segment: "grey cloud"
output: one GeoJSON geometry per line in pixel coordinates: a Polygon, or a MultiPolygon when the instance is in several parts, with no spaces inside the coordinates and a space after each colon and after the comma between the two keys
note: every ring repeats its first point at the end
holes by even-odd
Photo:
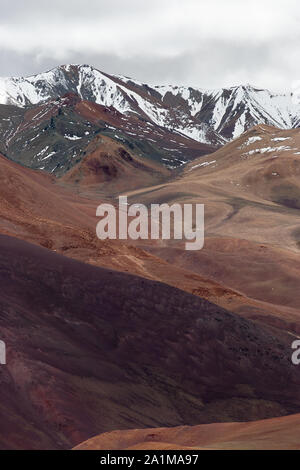
{"type": "Polygon", "coordinates": [[[216,18],[206,17],[210,5],[221,6],[224,2],[213,0],[198,2],[191,0],[181,4],[176,0],[144,2],[133,0],[126,1],[112,0],[108,2],[100,0],[70,0],[49,2],[30,0],[14,1],[0,0],[1,12],[0,31],[3,35],[0,44],[0,75],[28,75],[49,69],[61,63],[88,63],[109,73],[123,74],[151,84],[164,83],[181,84],[209,88],[233,85],[246,82],[272,89],[288,89],[294,80],[300,79],[300,68],[297,56],[300,33],[297,4],[294,0],[278,1],[277,8],[272,9],[261,6],[259,12],[262,17],[260,24],[247,25],[247,16],[252,10],[246,9],[256,2],[244,0],[245,10],[233,8],[242,3],[235,0],[228,0],[228,18],[223,18],[217,7],[215,11],[216,18]],[[245,31],[239,26],[242,20],[245,31]],[[187,15],[187,4],[190,8],[187,15]]]}

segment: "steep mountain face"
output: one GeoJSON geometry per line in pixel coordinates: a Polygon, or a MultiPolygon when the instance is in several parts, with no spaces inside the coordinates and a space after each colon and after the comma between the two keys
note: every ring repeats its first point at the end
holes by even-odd
{"type": "Polygon", "coordinates": [[[110,137],[120,145],[126,146],[129,152],[133,152],[140,157],[144,157],[148,161],[155,161],[171,168],[175,168],[197,157],[214,151],[219,147],[198,142],[183,135],[157,125],[136,114],[128,115],[122,114],[114,108],[101,105],[94,102],[83,100],[76,93],[67,93],[61,97],[52,99],[40,104],[23,107],[18,107],[14,105],[0,105],[0,132],[1,136],[0,151],[9,158],[17,162],[35,169],[41,169],[59,176],[64,174],[75,165],[80,162],[89,151],[88,146],[99,134],[110,137]]]}
{"type": "Polygon", "coordinates": [[[130,81],[122,77],[111,76],[86,65],[81,66],[69,65],[59,67],[43,74],[25,78],[8,78],[0,79],[0,103],[24,107],[30,105],[35,105],[54,98],[60,97],[70,92],[76,93],[83,99],[108,107],[112,107],[124,115],[136,114],[145,120],[162,127],[179,132],[200,142],[217,145],[223,143],[223,139],[201,121],[194,122],[192,116],[184,116],[184,122],[180,121],[181,115],[172,112],[162,101],[159,93],[147,86],[130,81]]]}
{"type": "Polygon", "coordinates": [[[183,87],[154,87],[161,94],[163,102],[182,110],[188,105],[189,110],[196,120],[200,120],[204,122],[227,140],[237,137],[250,128],[258,124],[266,124],[285,129],[299,127],[300,106],[294,103],[293,94],[287,95],[273,94],[267,90],[258,89],[248,85],[224,89],[209,91],[183,87]]]}
{"type": "Polygon", "coordinates": [[[299,126],[300,106],[294,103],[293,95],[285,95],[273,94],[268,91],[255,88],[248,85],[210,91],[188,87],[160,86],[151,87],[134,80],[121,76],[108,75],[87,65],[66,65],[32,77],[24,78],[0,78],[0,103],[24,107],[31,105],[36,105],[63,96],[67,93],[75,93],[85,100],[113,108],[123,115],[128,116],[134,115],[163,128],[177,132],[199,142],[216,145],[221,145],[225,141],[237,137],[246,130],[259,123],[272,125],[286,129],[299,126]]]}
{"type": "Polygon", "coordinates": [[[280,332],[270,331],[197,297],[160,283],[78,262],[14,238],[0,235],[0,278],[3,291],[0,304],[1,326],[1,338],[7,345],[7,365],[0,368],[0,449],[36,449],[69,448],[97,434],[115,429],[170,426],[232,420],[243,421],[300,412],[300,375],[290,360],[290,346],[293,336],[280,332]]]}
{"type": "Polygon", "coordinates": [[[16,107],[0,105],[0,114],[4,118],[0,119],[1,149],[3,154],[16,162],[34,169],[38,169],[59,175],[69,170],[81,158],[83,149],[88,145],[95,136],[98,126],[92,124],[86,119],[77,114],[74,107],[80,99],[75,95],[69,94],[61,98],[33,107],[23,108],[18,112],[16,107]]]}

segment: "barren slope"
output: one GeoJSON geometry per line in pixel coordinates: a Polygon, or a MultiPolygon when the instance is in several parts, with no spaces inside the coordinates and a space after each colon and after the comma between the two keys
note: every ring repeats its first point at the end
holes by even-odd
{"type": "MultiPolygon", "coordinates": [[[[249,301],[231,289],[227,289],[212,281],[208,280],[207,276],[193,275],[182,268],[170,265],[163,260],[147,253],[130,242],[126,245],[116,241],[110,241],[102,242],[97,239],[95,230],[97,222],[96,213],[97,206],[105,195],[103,188],[116,190],[116,184],[122,184],[122,177],[116,174],[115,179],[97,185],[81,184],[83,179],[86,184],[88,175],[95,177],[93,169],[85,168],[85,163],[81,164],[69,175],[71,182],[62,182],[58,185],[55,179],[42,172],[36,172],[18,165],[0,156],[0,233],[18,237],[73,258],[95,265],[110,267],[118,270],[140,275],[147,278],[161,281],[208,299],[226,308],[237,308],[249,301]],[[77,194],[78,190],[87,193],[89,197],[82,197],[77,194]],[[78,174],[81,179],[81,183],[76,183],[73,178],[78,174]]],[[[129,162],[127,184],[134,184],[137,168],[129,162]]],[[[117,154],[111,157],[119,169],[122,164],[122,158],[117,154]]],[[[110,144],[109,151],[117,152],[121,147],[115,147],[110,144]]],[[[86,165],[90,161],[90,157],[86,156],[86,165]]],[[[95,176],[100,178],[103,173],[95,176]]],[[[97,157],[98,147],[95,152],[97,157]]]]}
{"type": "MultiPolygon", "coordinates": [[[[131,272],[149,279],[157,279],[211,300],[241,315],[232,316],[216,306],[167,286],[81,264],[14,239],[1,237],[1,266],[3,294],[1,299],[2,337],[9,344],[10,363],[2,378],[4,386],[0,388],[3,420],[2,447],[69,447],[91,436],[107,430],[227,421],[252,420],[300,412],[299,372],[290,362],[292,336],[287,331],[299,334],[299,302],[298,287],[300,261],[295,235],[299,220],[298,207],[271,197],[278,184],[273,165],[279,165],[280,185],[297,184],[297,131],[283,134],[268,128],[256,129],[214,154],[211,165],[202,165],[203,159],[196,162],[174,181],[133,191],[129,200],[137,202],[206,202],[206,246],[200,253],[187,253],[177,243],[133,246],[95,240],[95,211],[101,192],[118,191],[122,181],[111,188],[111,180],[103,181],[103,173],[88,172],[93,155],[100,161],[97,147],[58,185],[47,175],[21,167],[0,157],[0,232],[30,241],[88,263],[131,272]],[[269,150],[270,145],[284,146],[282,139],[294,139],[289,149],[282,149],[277,160],[269,150]],[[92,188],[87,199],[74,193],[74,182],[80,191],[92,188]],[[242,316],[266,323],[267,327],[244,320],[242,316]]],[[[122,159],[115,144],[104,138],[112,153],[109,168],[116,168],[126,175],[125,184],[130,186],[135,171],[152,172],[153,167],[140,166],[139,160],[122,159]]]]}
{"type": "Polygon", "coordinates": [[[299,332],[299,321],[300,299],[298,289],[300,267],[299,234],[300,213],[298,207],[298,192],[300,188],[298,175],[300,158],[300,130],[284,131],[264,126],[258,126],[213,154],[195,161],[187,166],[182,175],[170,183],[130,193],[129,200],[133,202],[143,202],[147,204],[154,202],[205,203],[205,245],[203,250],[193,253],[186,252],[176,244],[172,242],[159,247],[147,246],[151,252],[177,266],[206,277],[261,303],[260,305],[244,305],[236,311],[250,318],[257,319],[299,332]]]}
{"type": "Polygon", "coordinates": [[[1,339],[7,343],[7,365],[0,368],[0,448],[54,448],[71,447],[96,434],[115,429],[170,426],[208,422],[257,419],[294,413],[300,411],[300,371],[291,364],[290,347],[292,336],[268,330],[234,315],[206,301],[163,284],[95,267],[62,257],[47,250],[10,237],[0,236],[0,279],[2,291],[0,310],[1,319],[1,339]]]}
{"type": "Polygon", "coordinates": [[[230,450],[299,450],[300,414],[291,416],[248,423],[232,423],[201,425],[192,427],[185,426],[173,428],[121,431],[106,433],[87,441],[76,447],[75,450],[116,450],[131,449],[140,450],[145,449],[164,450],[173,449],[230,450]]]}

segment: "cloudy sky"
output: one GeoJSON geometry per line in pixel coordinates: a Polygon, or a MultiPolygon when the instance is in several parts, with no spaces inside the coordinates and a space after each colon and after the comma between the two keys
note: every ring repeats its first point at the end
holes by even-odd
{"type": "Polygon", "coordinates": [[[49,69],[62,63],[87,63],[107,72],[126,75],[151,84],[181,84],[210,88],[248,83],[276,90],[290,90],[293,82],[300,79],[299,47],[300,43],[300,5],[298,0],[121,0],[0,0],[0,76],[28,75],[49,69]]]}

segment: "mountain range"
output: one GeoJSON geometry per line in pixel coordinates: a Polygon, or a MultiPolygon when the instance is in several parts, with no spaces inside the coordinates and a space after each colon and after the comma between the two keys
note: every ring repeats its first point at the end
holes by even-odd
{"type": "Polygon", "coordinates": [[[297,440],[300,408],[300,369],[291,363],[291,344],[300,335],[300,229],[300,145],[299,112],[292,96],[276,95],[249,86],[237,87],[212,92],[181,87],[149,86],[124,77],[108,75],[87,66],[68,65],[34,77],[0,80],[0,275],[2,290],[0,301],[0,337],[7,345],[7,364],[0,367],[0,449],[133,448],[277,448],[300,448],[297,440]],[[129,204],[176,203],[205,203],[205,245],[199,252],[186,252],[182,240],[98,240],[96,236],[96,207],[102,202],[116,203],[118,195],[127,194],[129,204]]]}
{"type": "MultiPolygon", "coordinates": [[[[0,104],[26,109],[41,105],[52,100],[56,100],[69,93],[76,94],[80,100],[97,104],[119,113],[124,118],[135,118],[143,128],[147,122],[149,136],[153,132],[157,134],[164,131],[211,146],[219,146],[239,136],[246,130],[260,123],[275,126],[283,129],[299,127],[300,123],[300,107],[292,93],[288,94],[278,94],[248,85],[212,90],[180,86],[151,86],[121,75],[110,75],[87,65],[65,65],[28,78],[0,78],[0,104]]],[[[133,127],[132,134],[136,135],[137,128],[133,127]]],[[[22,114],[22,112],[15,110],[14,115],[22,114]]],[[[172,155],[176,157],[175,148],[172,155]]]]}

